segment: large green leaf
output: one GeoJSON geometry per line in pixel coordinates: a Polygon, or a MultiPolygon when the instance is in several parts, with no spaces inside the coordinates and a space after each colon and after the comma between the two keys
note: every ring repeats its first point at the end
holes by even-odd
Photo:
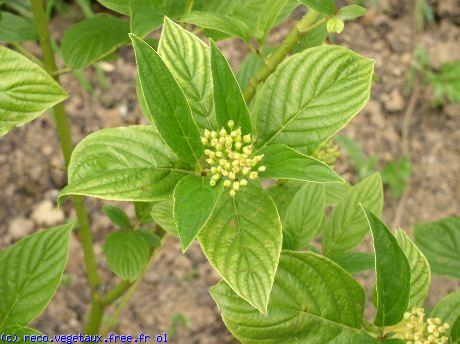
{"type": "Polygon", "coordinates": [[[154,203],[151,211],[151,215],[155,222],[159,225],[170,234],[178,236],[178,232],[174,221],[173,214],[173,199],[169,199],[162,201],[156,202],[154,203]]]}
{"type": "Polygon", "coordinates": [[[0,46],[0,84],[0,137],[13,129],[31,121],[39,116],[46,110],[67,98],[67,95],[46,71],[22,55],[12,50],[0,46]]]}
{"type": "Polygon", "coordinates": [[[397,324],[403,317],[408,305],[411,288],[411,272],[409,262],[400,246],[388,227],[375,215],[370,211],[363,207],[372,232],[376,263],[377,306],[377,312],[375,322],[376,326],[389,326],[397,324]]]}
{"type": "Polygon", "coordinates": [[[375,268],[375,259],[374,255],[363,252],[359,252],[349,251],[347,252],[338,252],[328,257],[350,273],[353,274],[359,273],[367,270],[371,270],[375,268]]]}
{"type": "Polygon", "coordinates": [[[450,326],[449,330],[451,334],[454,338],[451,339],[455,340],[458,337],[457,330],[460,314],[460,289],[443,297],[434,309],[430,315],[432,317],[440,318],[443,322],[447,322],[450,326]],[[452,333],[453,330],[456,333],[452,333]]]}
{"type": "Polygon", "coordinates": [[[253,184],[249,184],[238,191],[235,198],[230,197],[227,192],[223,193],[212,215],[198,237],[202,249],[211,264],[237,294],[263,313],[267,311],[267,306],[277,267],[282,245],[282,233],[280,219],[274,202],[260,186],[253,184]]]}
{"type": "Polygon", "coordinates": [[[313,238],[317,235],[324,216],[325,201],[324,188],[322,184],[314,183],[305,183],[294,196],[288,206],[283,221],[283,235],[284,247],[295,250],[301,248],[306,247],[313,238]]]}
{"type": "Polygon", "coordinates": [[[308,7],[319,12],[327,15],[332,16],[335,14],[336,7],[335,6],[335,0],[298,0],[307,6],[308,7]]]}
{"type": "Polygon", "coordinates": [[[280,261],[268,308],[267,316],[259,313],[232,291],[226,283],[222,282],[211,288],[211,294],[218,305],[225,323],[234,336],[238,338],[242,343],[254,344],[267,343],[306,343],[313,344],[336,343],[356,343],[352,338],[357,335],[362,324],[365,299],[364,291],[354,279],[340,267],[329,260],[316,254],[287,251],[283,251],[280,261]]]}
{"type": "Polygon", "coordinates": [[[261,173],[261,177],[279,179],[292,179],[323,183],[332,183],[343,182],[343,179],[331,168],[326,164],[316,159],[301,153],[283,144],[273,144],[261,150],[260,153],[265,154],[261,164],[266,167],[266,171],[261,173]]]}
{"type": "Polygon", "coordinates": [[[61,49],[62,57],[67,66],[77,69],[86,67],[112,53],[119,47],[128,41],[128,34],[130,30],[128,22],[112,16],[104,15],[96,15],[96,16],[86,19],[72,26],[65,32],[62,40],[61,49]]]}
{"type": "Polygon", "coordinates": [[[346,183],[326,183],[328,184],[324,184],[326,199],[326,204],[329,205],[334,205],[338,204],[341,200],[345,198],[352,188],[350,184],[346,183]]]}
{"type": "Polygon", "coordinates": [[[199,159],[203,151],[203,147],[201,143],[198,127],[193,119],[190,107],[182,90],[165,64],[157,52],[142,39],[130,33],[135,53],[138,72],[142,91],[150,116],[164,140],[181,159],[193,164],[199,159]]]}
{"type": "Polygon", "coordinates": [[[0,296],[0,328],[12,325],[26,325],[43,311],[55,293],[61,281],[63,272],[67,262],[71,229],[73,225],[65,225],[36,233],[24,238],[6,250],[0,258],[0,296]]]}
{"type": "Polygon", "coordinates": [[[110,219],[112,223],[116,225],[122,229],[129,229],[133,228],[129,217],[124,210],[118,207],[110,205],[104,205],[101,210],[104,214],[110,219]]]}
{"type": "Polygon", "coordinates": [[[119,230],[112,233],[107,237],[103,248],[107,263],[111,270],[122,279],[126,281],[134,281],[142,272],[149,260],[150,256],[150,247],[149,242],[145,240],[141,232],[130,230],[119,230]]]}
{"type": "Polygon", "coordinates": [[[333,251],[343,251],[351,249],[359,245],[369,230],[368,223],[360,207],[361,203],[371,211],[379,216],[381,212],[383,204],[383,192],[381,179],[379,174],[375,173],[351,188],[347,195],[338,202],[326,231],[325,236],[325,250],[329,253],[333,251]]]}
{"type": "Polygon", "coordinates": [[[5,42],[14,42],[33,41],[37,38],[36,34],[35,25],[30,21],[24,18],[14,14],[7,12],[0,12],[0,41],[5,42]]]}
{"type": "Polygon", "coordinates": [[[212,79],[211,72],[210,51],[203,41],[193,34],[185,30],[180,26],[165,17],[165,22],[162,35],[160,42],[158,51],[163,60],[173,74],[181,88],[184,92],[192,110],[192,114],[196,122],[200,129],[211,129],[215,127],[215,117],[213,112],[212,79]]]}
{"type": "Polygon", "coordinates": [[[359,55],[347,49],[337,46],[321,46],[308,49],[286,59],[268,79],[260,91],[256,100],[254,115],[257,119],[257,129],[259,136],[258,147],[276,143],[281,143],[305,153],[311,153],[322,143],[347,124],[364,106],[369,98],[374,61],[359,55]]]}
{"type": "Polygon", "coordinates": [[[211,43],[211,65],[213,84],[213,94],[215,106],[216,116],[218,127],[227,127],[228,120],[233,120],[236,128],[241,127],[243,134],[247,134],[252,132],[251,123],[248,109],[237,81],[228,62],[225,57],[212,40],[211,43]]]}
{"type": "Polygon", "coordinates": [[[411,269],[411,284],[409,301],[407,309],[412,309],[413,306],[422,307],[427,296],[430,284],[431,274],[429,263],[423,254],[403,230],[397,230],[396,237],[400,246],[404,252],[409,262],[411,269]]]}
{"type": "Polygon", "coordinates": [[[434,274],[451,276],[460,279],[460,216],[451,216],[435,222],[415,224],[414,229],[415,242],[429,261],[431,269],[434,274]]]}
{"type": "Polygon", "coordinates": [[[181,177],[192,172],[183,169],[183,164],[164,142],[154,128],[150,126],[131,126],[124,128],[115,128],[103,129],[88,136],[78,144],[73,153],[69,167],[69,185],[62,190],[60,196],[75,194],[97,197],[110,200],[133,201],[142,201],[146,202],[164,199],[171,196],[174,187],[181,177]]]}
{"type": "Polygon", "coordinates": [[[107,8],[114,11],[122,14],[129,15],[129,6],[131,1],[129,0],[96,0],[100,3],[107,8]]]}
{"type": "Polygon", "coordinates": [[[178,182],[174,190],[173,199],[173,215],[179,235],[183,252],[185,252],[204,226],[210,217],[219,199],[222,192],[222,183],[218,186],[214,187],[210,186],[210,178],[198,176],[186,176],[178,182]]]}

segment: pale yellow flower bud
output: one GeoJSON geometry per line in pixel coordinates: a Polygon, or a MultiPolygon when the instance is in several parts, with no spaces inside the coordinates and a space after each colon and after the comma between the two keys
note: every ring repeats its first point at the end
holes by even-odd
{"type": "Polygon", "coordinates": [[[223,184],[225,187],[230,187],[231,185],[231,181],[229,180],[225,180],[223,184]]]}
{"type": "Polygon", "coordinates": [[[252,147],[248,146],[244,146],[246,147],[243,147],[243,153],[248,155],[252,154],[252,147]]]}
{"type": "Polygon", "coordinates": [[[233,189],[236,191],[238,191],[240,187],[240,183],[238,182],[234,182],[233,185],[233,189]]]}
{"type": "Polygon", "coordinates": [[[215,160],[211,158],[208,158],[207,160],[206,158],[206,162],[211,165],[215,163],[215,160]]]}
{"type": "Polygon", "coordinates": [[[210,186],[214,187],[216,185],[216,181],[212,179],[211,179],[209,183],[210,185],[210,186]]]}
{"type": "Polygon", "coordinates": [[[265,172],[266,171],[266,167],[264,166],[259,166],[258,169],[259,172],[265,172]]]}
{"type": "Polygon", "coordinates": [[[235,145],[236,150],[240,150],[242,147],[242,143],[240,142],[236,142],[235,145]]]}
{"type": "Polygon", "coordinates": [[[229,193],[231,197],[235,197],[236,193],[236,191],[232,189],[232,190],[229,191],[229,193]]]}
{"type": "Polygon", "coordinates": [[[240,181],[240,185],[242,186],[246,186],[248,183],[249,182],[245,179],[241,179],[240,181]]]}
{"type": "Polygon", "coordinates": [[[223,157],[223,153],[221,151],[217,151],[215,154],[216,157],[221,158],[223,157]]]}
{"type": "Polygon", "coordinates": [[[212,174],[218,173],[219,172],[216,167],[211,167],[211,169],[210,169],[212,174]]]}
{"type": "Polygon", "coordinates": [[[213,131],[211,131],[210,136],[211,134],[211,138],[217,138],[217,132],[213,131]]]}
{"type": "Polygon", "coordinates": [[[231,180],[235,180],[236,177],[234,172],[232,171],[230,171],[229,174],[229,179],[231,180]]]}
{"type": "Polygon", "coordinates": [[[231,130],[233,128],[235,124],[233,120],[229,120],[228,122],[228,126],[231,130]]]}
{"type": "Polygon", "coordinates": [[[256,179],[258,177],[258,173],[254,171],[252,171],[251,173],[250,171],[249,178],[252,179],[256,179]]]}
{"type": "Polygon", "coordinates": [[[246,143],[251,143],[251,134],[248,134],[243,136],[243,141],[246,143]]]}
{"type": "Polygon", "coordinates": [[[246,175],[250,173],[251,169],[250,167],[244,167],[242,171],[244,175],[246,175]]]}
{"type": "Polygon", "coordinates": [[[226,132],[225,128],[222,128],[219,133],[222,137],[227,135],[227,130],[226,132]]]}
{"type": "Polygon", "coordinates": [[[201,142],[204,146],[205,145],[208,143],[208,139],[205,137],[201,137],[201,142]]]}

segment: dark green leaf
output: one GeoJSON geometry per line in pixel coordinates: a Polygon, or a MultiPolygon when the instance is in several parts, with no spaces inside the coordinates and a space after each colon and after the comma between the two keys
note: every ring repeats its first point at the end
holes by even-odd
{"type": "Polygon", "coordinates": [[[451,103],[460,102],[460,60],[450,62],[443,65],[440,72],[433,75],[430,79],[430,83],[432,87],[434,92],[435,104],[444,104],[446,101],[451,103]]]}
{"type": "Polygon", "coordinates": [[[375,259],[374,255],[368,253],[348,251],[349,252],[339,252],[335,253],[328,257],[339,265],[347,271],[352,274],[356,274],[367,270],[371,270],[375,268],[375,259]]]}
{"type": "Polygon", "coordinates": [[[37,36],[36,35],[35,25],[30,21],[17,15],[7,12],[0,12],[0,41],[7,42],[16,42],[31,41],[35,41],[37,36]]]}
{"type": "Polygon", "coordinates": [[[449,330],[452,336],[452,339],[458,338],[458,326],[460,326],[458,323],[460,315],[460,289],[452,293],[445,296],[441,299],[430,315],[430,317],[435,318],[440,318],[444,322],[448,323],[450,326],[449,330]]]}
{"type": "Polygon", "coordinates": [[[161,201],[159,202],[155,202],[152,208],[151,215],[155,222],[166,231],[170,234],[178,236],[178,232],[174,221],[173,214],[173,199],[161,201]]]}
{"type": "Polygon", "coordinates": [[[257,21],[257,25],[255,35],[259,43],[263,45],[271,29],[275,23],[281,12],[286,5],[289,0],[274,0],[267,4],[260,13],[257,21]]]}
{"type": "Polygon", "coordinates": [[[130,13],[129,9],[130,1],[131,0],[96,0],[100,3],[107,8],[114,11],[122,14],[129,15],[130,13]]]}
{"type": "Polygon", "coordinates": [[[113,223],[119,227],[123,229],[128,229],[132,228],[132,225],[130,220],[128,216],[123,209],[122,209],[118,207],[109,205],[106,205],[102,207],[102,211],[111,221],[113,223]]]}
{"type": "Polygon", "coordinates": [[[298,0],[308,7],[321,13],[331,16],[335,14],[336,7],[335,6],[335,1],[333,0],[298,0]]]}

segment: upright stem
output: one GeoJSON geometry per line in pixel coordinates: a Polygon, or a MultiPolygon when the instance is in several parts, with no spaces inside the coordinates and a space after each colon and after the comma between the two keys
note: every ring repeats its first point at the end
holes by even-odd
{"type": "Polygon", "coordinates": [[[243,93],[245,99],[248,103],[253,98],[257,90],[258,86],[268,78],[268,76],[274,72],[278,66],[295,47],[301,38],[309,32],[320,25],[325,21],[324,19],[318,21],[319,13],[313,10],[309,10],[305,16],[301,20],[297,22],[295,26],[285,38],[279,47],[266,59],[266,63],[258,70],[250,80],[248,86],[243,93]]]}
{"type": "MultiPolygon", "coordinates": [[[[79,234],[80,240],[83,250],[88,282],[92,291],[93,301],[97,293],[97,289],[100,283],[100,276],[97,267],[94,250],[92,235],[90,229],[89,218],[84,203],[83,198],[79,196],[73,196],[72,200],[77,216],[79,224],[79,234]]],[[[39,41],[43,56],[44,67],[47,72],[54,77],[56,81],[59,81],[59,76],[55,74],[57,69],[54,53],[52,48],[47,16],[45,12],[42,0],[31,0],[31,4],[35,19],[39,41]]],[[[60,144],[66,167],[68,167],[73,149],[69,124],[63,103],[60,103],[53,107],[53,112],[56,125],[60,140],[60,144]]]]}

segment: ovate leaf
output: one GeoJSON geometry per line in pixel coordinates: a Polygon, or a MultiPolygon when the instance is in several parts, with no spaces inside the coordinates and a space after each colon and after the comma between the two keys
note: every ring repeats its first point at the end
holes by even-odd
{"type": "Polygon", "coordinates": [[[350,184],[346,183],[328,183],[324,185],[326,198],[326,204],[329,205],[333,205],[338,204],[341,200],[345,198],[352,188],[350,184]]]}
{"type": "Polygon", "coordinates": [[[42,312],[52,298],[60,283],[67,261],[70,237],[71,225],[66,225],[35,233],[24,238],[6,250],[0,258],[0,296],[0,328],[12,325],[26,325],[42,312]]]}
{"type": "Polygon", "coordinates": [[[315,237],[319,230],[324,215],[325,201],[324,188],[322,184],[312,183],[305,183],[298,191],[291,200],[287,208],[283,222],[283,235],[284,247],[294,250],[305,247],[315,237]]]}
{"type": "Polygon", "coordinates": [[[0,73],[2,76],[0,79],[0,137],[13,129],[31,121],[39,116],[46,110],[67,98],[67,95],[48,73],[36,64],[29,60],[21,54],[4,47],[0,47],[0,73]]]}
{"type": "Polygon", "coordinates": [[[334,0],[299,0],[308,7],[321,13],[331,16],[335,14],[335,9],[336,9],[334,0]]]}
{"type": "Polygon", "coordinates": [[[316,148],[348,123],[364,106],[369,98],[374,61],[339,46],[321,46],[308,49],[285,60],[268,79],[260,91],[256,100],[255,109],[259,138],[258,147],[276,143],[284,144],[307,154],[314,152],[316,148]]]}
{"type": "Polygon", "coordinates": [[[119,47],[128,41],[128,34],[130,30],[128,22],[112,16],[104,15],[99,15],[86,19],[72,26],[65,32],[62,40],[61,49],[62,57],[67,66],[77,69],[86,67],[112,53],[119,47]]]}
{"type": "Polygon", "coordinates": [[[141,201],[146,202],[165,199],[171,196],[175,185],[188,171],[183,169],[184,163],[179,162],[178,158],[165,143],[153,127],[147,126],[131,126],[124,128],[115,128],[103,129],[88,136],[78,144],[73,153],[69,167],[69,179],[68,186],[61,191],[60,197],[73,194],[97,197],[110,200],[131,201],[141,201]]]}
{"type": "Polygon", "coordinates": [[[265,178],[284,179],[294,179],[313,182],[326,183],[330,183],[343,182],[343,179],[331,168],[326,164],[316,159],[298,152],[282,144],[273,144],[261,150],[260,153],[265,155],[261,163],[261,164],[266,167],[266,171],[260,175],[265,178]]]}
{"type": "Polygon", "coordinates": [[[458,328],[457,328],[460,315],[460,289],[443,297],[434,309],[430,315],[430,317],[435,318],[440,318],[444,322],[448,323],[450,326],[449,330],[453,338],[453,340],[458,339],[458,328]]]}
{"type": "Polygon", "coordinates": [[[366,12],[366,8],[363,7],[355,4],[345,6],[339,9],[337,16],[341,19],[345,21],[354,19],[363,16],[366,12]]]}
{"type": "Polygon", "coordinates": [[[204,226],[212,214],[222,192],[222,185],[210,187],[210,178],[198,176],[186,176],[178,182],[174,190],[173,199],[173,215],[179,235],[183,252],[185,252],[204,226]]]}
{"type": "Polygon", "coordinates": [[[107,8],[114,11],[122,14],[129,15],[129,9],[130,1],[126,0],[96,0],[100,3],[107,8]]]}
{"type": "Polygon", "coordinates": [[[130,36],[132,40],[135,53],[137,66],[141,87],[151,119],[155,124],[160,134],[165,141],[180,158],[192,164],[194,164],[200,157],[203,151],[203,147],[200,141],[200,136],[198,128],[192,116],[190,107],[181,88],[177,83],[172,74],[156,51],[143,40],[132,34],[130,36]]]}
{"type": "Polygon", "coordinates": [[[0,41],[5,42],[13,42],[34,41],[36,38],[36,34],[35,25],[30,21],[20,16],[7,12],[0,12],[0,41]]]}
{"type": "Polygon", "coordinates": [[[135,280],[141,273],[148,262],[150,257],[150,245],[148,241],[144,239],[143,234],[137,231],[129,230],[119,230],[112,233],[107,237],[103,248],[107,263],[112,271],[123,280],[131,282],[135,280]]]}
{"type": "Polygon", "coordinates": [[[397,240],[385,224],[375,215],[370,211],[363,207],[372,232],[376,263],[377,307],[377,312],[375,320],[376,326],[389,326],[397,324],[403,317],[408,305],[411,288],[411,272],[409,263],[397,240]]]}
{"type": "Polygon", "coordinates": [[[215,127],[215,117],[212,110],[213,104],[212,92],[213,88],[212,83],[210,55],[209,48],[195,35],[185,30],[180,26],[165,18],[163,31],[159,46],[159,53],[165,63],[173,74],[184,93],[192,110],[193,117],[201,130],[207,129],[211,129],[215,127]]]}
{"type": "Polygon", "coordinates": [[[166,231],[170,234],[178,236],[178,232],[174,221],[173,214],[173,199],[169,199],[162,201],[156,202],[154,203],[151,211],[151,215],[155,222],[166,231]]]}
{"type": "Polygon", "coordinates": [[[460,217],[456,216],[451,216],[435,222],[415,224],[414,229],[415,243],[421,250],[429,261],[432,272],[439,275],[445,275],[460,279],[460,217]]]}
{"type": "Polygon", "coordinates": [[[345,197],[338,202],[326,231],[325,238],[325,246],[326,252],[339,251],[345,251],[353,248],[359,245],[369,230],[368,223],[359,205],[362,204],[375,214],[380,215],[383,204],[383,192],[381,180],[379,174],[375,173],[354,186],[350,190],[345,197]]]}
{"type": "Polygon", "coordinates": [[[266,313],[269,297],[277,267],[282,244],[282,236],[280,219],[274,202],[260,186],[250,184],[239,190],[234,198],[230,197],[227,192],[223,193],[212,215],[198,237],[202,249],[211,264],[237,294],[262,313],[266,313]]]}
{"type": "Polygon", "coordinates": [[[396,236],[399,244],[408,259],[411,269],[411,284],[409,301],[407,309],[412,309],[413,306],[422,307],[427,296],[430,284],[431,274],[429,263],[423,254],[403,230],[398,230],[396,236]]]}
{"type": "Polygon", "coordinates": [[[119,227],[123,229],[127,229],[132,228],[132,225],[128,215],[124,212],[124,210],[118,207],[109,205],[106,205],[102,207],[102,211],[111,221],[113,223],[119,227]]]}
{"type": "Polygon", "coordinates": [[[359,252],[350,251],[346,252],[338,252],[328,257],[335,262],[347,271],[352,274],[356,274],[367,270],[371,270],[375,268],[375,259],[374,255],[363,252],[359,252]]]}
{"type": "Polygon", "coordinates": [[[213,94],[214,98],[216,115],[218,127],[227,127],[228,120],[233,120],[236,128],[241,127],[243,134],[251,133],[251,123],[248,109],[236,79],[225,57],[212,40],[211,42],[211,56],[212,76],[214,88],[213,94]]]}
{"type": "Polygon", "coordinates": [[[225,283],[221,282],[211,289],[211,294],[218,305],[225,323],[234,336],[243,343],[253,344],[260,343],[309,343],[313,344],[336,343],[356,343],[353,339],[359,332],[363,319],[365,297],[363,289],[352,277],[341,268],[327,259],[316,254],[287,251],[283,251],[269,303],[267,315],[260,314],[242,299],[225,283]]]}

